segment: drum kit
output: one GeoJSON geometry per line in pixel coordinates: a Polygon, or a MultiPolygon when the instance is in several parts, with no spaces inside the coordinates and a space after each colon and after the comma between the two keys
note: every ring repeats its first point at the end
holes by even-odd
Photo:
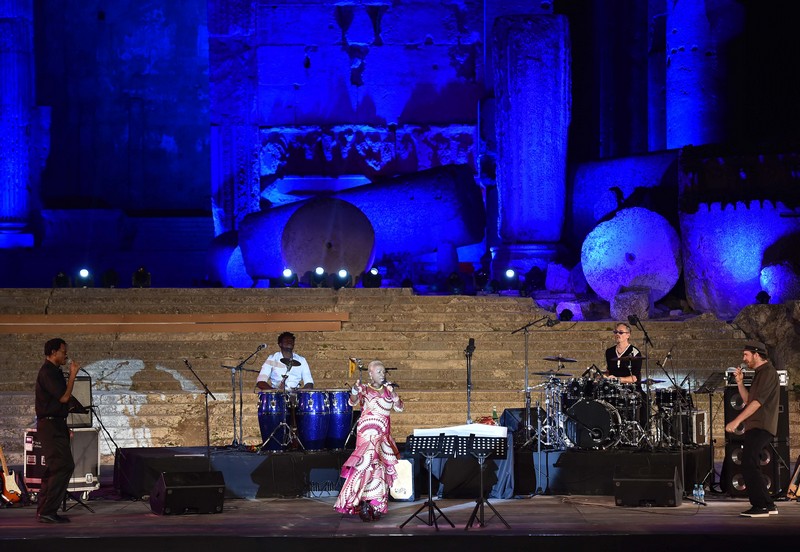
{"type": "MultiPolygon", "coordinates": [[[[629,447],[670,448],[677,445],[679,437],[676,433],[681,413],[691,409],[691,395],[682,388],[654,389],[656,412],[650,416],[648,395],[639,391],[636,385],[621,383],[614,379],[604,379],[598,367],[592,366],[577,377],[563,370],[565,363],[574,363],[578,360],[560,356],[546,357],[542,360],[557,363],[557,369],[532,373],[545,379],[543,383],[534,387],[542,388],[544,408],[540,413],[537,435],[540,444],[555,449],[579,449],[602,450],[623,446],[629,447]]],[[[646,389],[665,380],[648,379],[642,382],[646,389]]]]}

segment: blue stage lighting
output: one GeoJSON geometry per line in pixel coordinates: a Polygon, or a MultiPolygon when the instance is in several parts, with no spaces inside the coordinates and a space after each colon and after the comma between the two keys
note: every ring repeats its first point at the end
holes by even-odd
{"type": "Polygon", "coordinates": [[[508,268],[503,274],[502,285],[504,289],[509,290],[517,290],[519,287],[519,277],[517,272],[513,268],[508,268]]]}
{"type": "Polygon", "coordinates": [[[285,268],[282,273],[280,280],[282,285],[285,287],[298,287],[298,278],[296,273],[289,268],[285,268]]]}
{"type": "Polygon", "coordinates": [[[79,287],[86,288],[94,286],[93,275],[87,268],[83,268],[79,270],[75,280],[75,287],[79,287]]]}
{"type": "Polygon", "coordinates": [[[337,290],[344,287],[352,287],[352,280],[349,273],[346,269],[340,269],[337,273],[334,279],[333,284],[333,288],[337,290]]]}
{"type": "Polygon", "coordinates": [[[310,283],[312,287],[316,287],[319,288],[323,287],[327,287],[327,281],[328,275],[324,268],[319,266],[314,269],[311,275],[310,283]]]}
{"type": "Polygon", "coordinates": [[[377,267],[373,267],[368,271],[366,271],[361,274],[361,283],[364,288],[381,288],[382,278],[380,272],[377,267]]]}

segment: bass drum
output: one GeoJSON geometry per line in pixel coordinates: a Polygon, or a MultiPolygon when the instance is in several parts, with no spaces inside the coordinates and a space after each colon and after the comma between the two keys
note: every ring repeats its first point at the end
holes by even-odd
{"type": "Polygon", "coordinates": [[[621,439],[621,421],[618,411],[608,403],[596,400],[580,400],[567,410],[567,417],[565,423],[565,431],[567,439],[576,447],[582,449],[605,449],[615,446],[621,439]]]}

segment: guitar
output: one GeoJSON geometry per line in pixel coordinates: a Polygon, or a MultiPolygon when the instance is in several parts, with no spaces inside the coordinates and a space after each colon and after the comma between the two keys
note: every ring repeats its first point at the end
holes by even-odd
{"type": "Polygon", "coordinates": [[[2,479],[2,493],[0,497],[7,502],[12,504],[21,501],[21,492],[17,484],[14,472],[8,469],[2,447],[0,447],[0,463],[2,463],[2,474],[0,474],[0,479],[2,479]]]}
{"type": "Polygon", "coordinates": [[[787,498],[791,500],[798,498],[798,486],[800,483],[800,456],[796,463],[794,472],[789,485],[787,493],[787,498]]]}

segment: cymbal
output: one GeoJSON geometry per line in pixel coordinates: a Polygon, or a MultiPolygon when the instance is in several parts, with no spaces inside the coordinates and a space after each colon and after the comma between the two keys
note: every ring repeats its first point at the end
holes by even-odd
{"type": "Polygon", "coordinates": [[[280,362],[289,367],[291,367],[300,366],[300,362],[294,359],[282,358],[281,357],[280,362]]]}
{"type": "Polygon", "coordinates": [[[576,361],[578,360],[564,357],[560,356],[552,357],[544,357],[543,361],[544,360],[549,361],[553,361],[562,363],[566,362],[571,363],[578,362],[576,361]]]}
{"type": "Polygon", "coordinates": [[[623,357],[618,357],[618,360],[644,360],[648,358],[644,356],[621,356],[623,357]]]}
{"type": "Polygon", "coordinates": [[[572,377],[572,374],[570,373],[559,372],[550,370],[551,371],[545,371],[533,372],[534,375],[546,376],[555,377],[572,377]]]}
{"type": "Polygon", "coordinates": [[[665,381],[666,380],[661,380],[649,378],[644,380],[641,383],[644,385],[651,385],[661,383],[665,381]]]}

